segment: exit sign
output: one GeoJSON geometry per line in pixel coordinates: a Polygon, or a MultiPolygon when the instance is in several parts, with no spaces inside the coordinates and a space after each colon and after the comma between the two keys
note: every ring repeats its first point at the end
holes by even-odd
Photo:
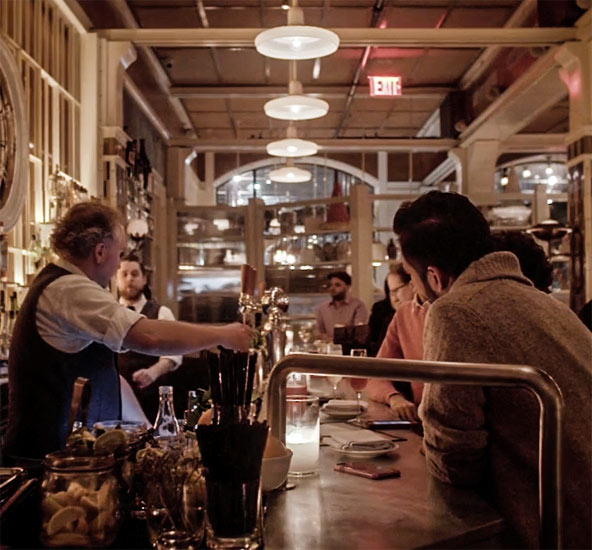
{"type": "Polygon", "coordinates": [[[381,96],[395,96],[402,95],[402,85],[400,76],[369,76],[370,96],[374,97],[381,96]]]}

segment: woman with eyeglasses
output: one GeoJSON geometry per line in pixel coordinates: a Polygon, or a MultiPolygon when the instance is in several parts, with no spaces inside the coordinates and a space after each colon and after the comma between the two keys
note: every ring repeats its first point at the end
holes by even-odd
{"type": "MultiPolygon", "coordinates": [[[[422,359],[423,350],[422,346],[423,324],[427,311],[428,303],[416,295],[410,277],[404,269],[402,263],[393,265],[393,270],[389,275],[386,282],[389,291],[388,298],[392,311],[391,317],[384,324],[377,357],[391,358],[422,359]]],[[[417,421],[417,406],[421,399],[422,384],[374,379],[370,379],[366,388],[366,396],[375,401],[387,404],[399,418],[413,421],[417,421]]]]}
{"type": "Polygon", "coordinates": [[[369,319],[370,337],[370,347],[369,352],[370,356],[376,356],[386,334],[388,326],[394,316],[396,309],[406,302],[413,298],[413,290],[411,286],[411,281],[409,276],[402,266],[401,261],[390,265],[390,271],[384,282],[384,286],[385,298],[375,303],[372,307],[371,314],[369,319]]]}

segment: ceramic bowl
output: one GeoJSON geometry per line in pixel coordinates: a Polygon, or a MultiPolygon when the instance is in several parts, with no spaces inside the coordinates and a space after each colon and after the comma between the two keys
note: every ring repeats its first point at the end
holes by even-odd
{"type": "Polygon", "coordinates": [[[268,492],[278,488],[283,484],[287,477],[292,455],[292,450],[285,448],[285,455],[266,458],[263,458],[261,472],[261,488],[263,492],[268,492]]]}

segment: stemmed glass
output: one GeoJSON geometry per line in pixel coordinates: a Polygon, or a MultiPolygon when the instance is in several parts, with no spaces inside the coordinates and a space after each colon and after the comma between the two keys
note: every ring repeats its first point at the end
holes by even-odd
{"type": "MultiPolygon", "coordinates": [[[[331,355],[342,355],[343,353],[342,346],[339,344],[333,344],[329,343],[326,347],[326,354],[331,355]]],[[[331,376],[327,376],[332,386],[333,392],[333,397],[336,398],[338,397],[338,385],[342,378],[342,376],[338,375],[331,376]]]]}
{"type": "MultiPolygon", "coordinates": [[[[363,411],[360,402],[362,392],[367,384],[367,378],[349,378],[349,382],[352,389],[356,392],[357,404],[358,409],[359,413],[357,418],[359,419],[361,416],[363,411]]],[[[350,350],[350,355],[354,357],[367,357],[367,350],[362,348],[354,348],[350,350]]]]}

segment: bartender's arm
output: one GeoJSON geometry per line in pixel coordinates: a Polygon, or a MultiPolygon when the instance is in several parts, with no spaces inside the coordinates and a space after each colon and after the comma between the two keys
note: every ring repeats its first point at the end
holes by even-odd
{"type": "Polygon", "coordinates": [[[222,326],[200,325],[179,321],[154,320],[142,318],[129,329],[123,341],[123,346],[127,349],[157,356],[176,354],[183,354],[209,348],[217,345],[236,350],[247,351],[251,343],[251,329],[239,323],[234,323],[222,326]]]}

